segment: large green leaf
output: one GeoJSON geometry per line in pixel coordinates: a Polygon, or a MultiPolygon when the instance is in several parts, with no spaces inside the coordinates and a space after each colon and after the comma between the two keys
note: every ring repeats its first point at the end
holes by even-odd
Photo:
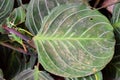
{"type": "Polygon", "coordinates": [[[65,80],[103,80],[102,73],[100,72],[98,72],[94,74],[89,76],[84,77],[80,78],[82,77],[78,78],[65,78],[65,80]]]}
{"type": "Polygon", "coordinates": [[[54,80],[48,73],[41,71],[40,72],[37,68],[33,70],[31,69],[27,69],[23,71],[19,74],[17,76],[16,75],[14,79],[11,80],[54,80]]]}
{"type": "Polygon", "coordinates": [[[106,17],[101,14],[96,10],[92,10],[88,8],[85,7],[87,6],[80,4],[65,4],[67,5],[62,5],[57,7],[53,9],[51,13],[46,17],[45,18],[40,29],[39,33],[33,38],[38,52],[38,55],[39,61],[43,66],[46,70],[57,75],[63,76],[66,77],[81,77],[89,75],[101,70],[102,69],[106,66],[106,64],[110,61],[113,56],[114,50],[114,46],[115,42],[113,38],[114,38],[113,29],[106,17]]]}
{"type": "Polygon", "coordinates": [[[40,28],[42,23],[43,23],[43,20],[46,15],[50,14],[51,10],[57,6],[61,5],[61,4],[76,3],[80,3],[81,1],[85,1],[83,2],[87,3],[87,0],[31,0],[27,10],[26,23],[27,28],[31,31],[31,33],[35,35],[36,34],[37,34],[40,28]]]}
{"type": "Polygon", "coordinates": [[[5,18],[7,18],[11,11],[12,11],[14,3],[14,0],[0,0],[0,24],[3,22],[5,18]]]}

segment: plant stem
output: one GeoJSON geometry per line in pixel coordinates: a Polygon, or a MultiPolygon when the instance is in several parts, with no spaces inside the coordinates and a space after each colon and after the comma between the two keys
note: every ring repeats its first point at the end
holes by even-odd
{"type": "Polygon", "coordinates": [[[96,0],[95,5],[94,3],[94,8],[96,8],[100,1],[101,0],[96,0]]]}
{"type": "Polygon", "coordinates": [[[96,9],[99,9],[97,10],[105,8],[112,5],[119,3],[120,1],[118,0],[118,1],[111,3],[107,5],[102,6],[96,9]]]}
{"type": "Polygon", "coordinates": [[[35,49],[35,47],[33,41],[26,36],[24,35],[12,28],[10,28],[5,25],[3,25],[3,29],[4,29],[10,33],[12,33],[18,36],[28,43],[29,45],[35,49]]]}
{"type": "Polygon", "coordinates": [[[16,47],[13,46],[7,43],[1,42],[0,45],[7,47],[11,49],[19,52],[27,55],[32,55],[36,56],[37,55],[24,51],[23,49],[16,47]]]}
{"type": "Polygon", "coordinates": [[[18,36],[27,42],[30,40],[29,38],[23,35],[19,32],[12,28],[10,28],[5,25],[3,25],[3,28],[9,32],[10,33],[12,33],[18,36]]]}
{"type": "Polygon", "coordinates": [[[18,48],[14,47],[7,43],[2,42],[1,44],[0,42],[1,45],[9,48],[17,51],[22,53],[27,54],[27,52],[20,48],[18,48]]]}

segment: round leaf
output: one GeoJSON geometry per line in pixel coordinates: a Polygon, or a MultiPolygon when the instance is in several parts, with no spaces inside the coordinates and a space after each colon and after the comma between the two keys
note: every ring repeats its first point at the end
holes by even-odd
{"type": "Polygon", "coordinates": [[[46,70],[57,75],[65,77],[81,77],[89,75],[101,70],[102,69],[106,66],[106,65],[111,59],[113,55],[114,51],[114,46],[115,42],[113,38],[114,38],[113,29],[106,17],[101,14],[96,10],[92,10],[88,8],[86,8],[86,6],[82,4],[65,4],[67,5],[62,5],[57,7],[52,10],[50,14],[46,17],[45,17],[41,27],[39,33],[33,38],[38,52],[38,55],[39,61],[43,66],[46,70]]]}

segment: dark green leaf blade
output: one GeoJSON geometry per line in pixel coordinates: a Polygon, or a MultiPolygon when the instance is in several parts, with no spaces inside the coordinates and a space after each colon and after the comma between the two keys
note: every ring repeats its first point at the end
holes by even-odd
{"type": "Polygon", "coordinates": [[[106,17],[101,14],[96,10],[92,10],[88,8],[86,8],[86,6],[82,4],[65,4],[67,5],[62,5],[55,8],[51,12],[44,20],[41,27],[39,32],[34,38],[34,42],[35,42],[38,53],[39,62],[41,63],[46,70],[57,75],[63,76],[66,77],[81,77],[89,75],[101,70],[102,69],[106,66],[106,64],[110,61],[113,56],[114,50],[114,46],[115,42],[113,38],[114,38],[113,29],[106,17]]]}
{"type": "Polygon", "coordinates": [[[5,19],[5,17],[6,19],[12,10],[14,5],[14,0],[0,0],[0,25],[5,19]]]}

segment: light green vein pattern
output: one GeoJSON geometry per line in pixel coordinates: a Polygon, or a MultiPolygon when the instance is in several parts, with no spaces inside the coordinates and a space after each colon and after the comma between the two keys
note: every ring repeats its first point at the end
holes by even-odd
{"type": "Polygon", "coordinates": [[[43,66],[46,70],[54,74],[65,77],[81,77],[89,75],[101,70],[102,69],[106,66],[106,65],[111,59],[114,53],[114,46],[115,42],[114,39],[113,29],[106,17],[105,17],[96,10],[92,10],[85,7],[85,5],[71,4],[67,4],[65,5],[61,5],[57,7],[50,12],[48,16],[46,16],[42,23],[39,31],[37,35],[33,38],[38,52],[38,57],[39,61],[43,66]]]}
{"type": "MultiPolygon", "coordinates": [[[[25,21],[27,27],[33,35],[36,35],[39,31],[40,27],[41,29],[41,24],[42,24],[44,19],[47,15],[51,13],[52,9],[53,9],[57,6],[61,6],[59,5],[63,4],[76,3],[81,4],[79,3],[83,0],[31,0],[29,5],[28,6],[26,19],[26,23],[25,21]]],[[[83,7],[85,7],[84,5],[83,7]]]]}

